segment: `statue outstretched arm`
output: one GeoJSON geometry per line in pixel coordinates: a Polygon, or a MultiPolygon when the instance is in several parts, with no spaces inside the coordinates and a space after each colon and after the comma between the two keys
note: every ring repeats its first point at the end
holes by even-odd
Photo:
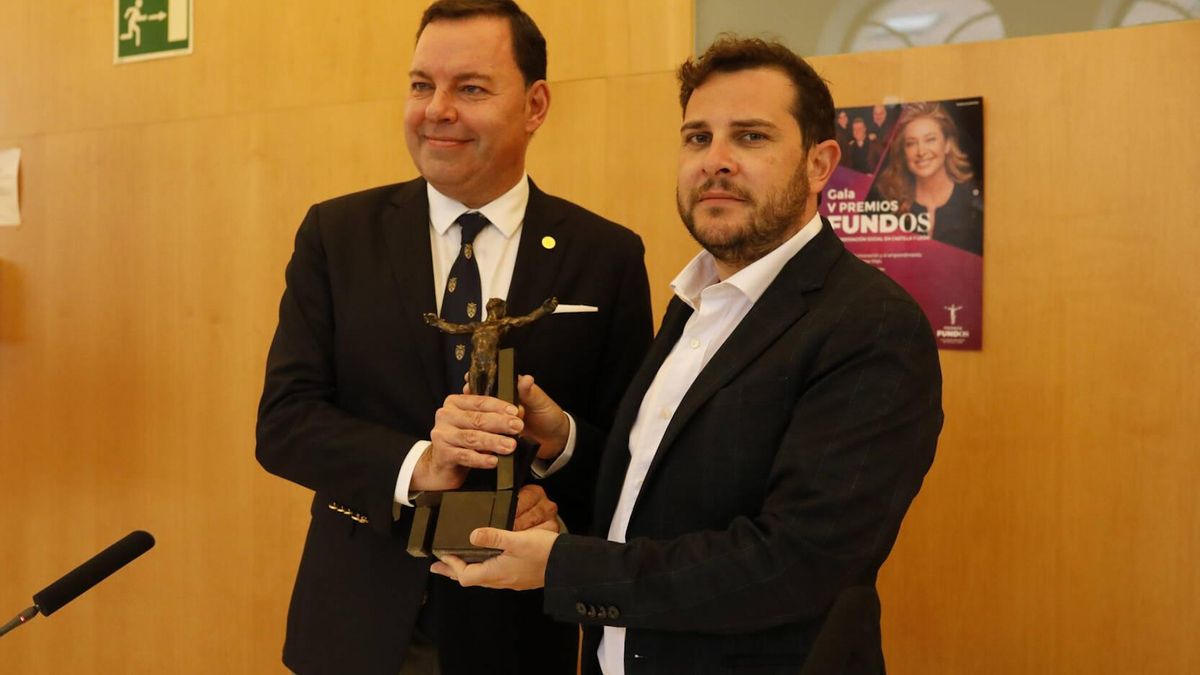
{"type": "Polygon", "coordinates": [[[450,334],[468,334],[473,332],[479,326],[478,322],[474,322],[466,324],[460,324],[450,323],[433,313],[424,313],[423,316],[426,324],[437,328],[443,332],[450,334]]]}
{"type": "Polygon", "coordinates": [[[552,313],[558,306],[558,302],[555,297],[548,299],[540,306],[536,309],[528,314],[520,317],[510,317],[505,320],[508,327],[519,327],[525,325],[542,318],[547,315],[552,313]]]}

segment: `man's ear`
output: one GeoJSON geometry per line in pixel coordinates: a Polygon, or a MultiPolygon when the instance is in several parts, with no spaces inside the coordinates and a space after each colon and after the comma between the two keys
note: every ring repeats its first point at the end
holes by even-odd
{"type": "Polygon", "coordinates": [[[550,92],[546,80],[538,80],[527,89],[526,96],[526,131],[532,135],[545,121],[550,105],[550,92]]]}
{"type": "Polygon", "coordinates": [[[807,163],[808,179],[812,193],[819,194],[831,177],[834,170],[838,165],[841,157],[841,148],[835,139],[829,139],[813,146],[808,153],[807,163]]]}

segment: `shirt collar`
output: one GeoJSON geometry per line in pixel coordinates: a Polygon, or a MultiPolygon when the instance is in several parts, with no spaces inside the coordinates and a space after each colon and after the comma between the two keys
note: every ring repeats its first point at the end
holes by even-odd
{"type": "Polygon", "coordinates": [[[789,260],[797,254],[821,230],[822,222],[818,213],[792,237],[761,258],[735,273],[723,282],[719,279],[714,258],[709,252],[701,250],[671,282],[672,291],[685,303],[694,310],[698,310],[702,292],[712,286],[723,283],[738,289],[752,304],[758,300],[789,260]]]}
{"type": "Polygon", "coordinates": [[[530,194],[529,181],[525,173],[520,180],[509,190],[494,200],[477,209],[470,209],[461,203],[441,193],[431,184],[427,183],[427,192],[431,225],[439,236],[444,234],[465,211],[477,211],[483,214],[506,238],[510,238],[519,228],[523,221],[530,194]]]}

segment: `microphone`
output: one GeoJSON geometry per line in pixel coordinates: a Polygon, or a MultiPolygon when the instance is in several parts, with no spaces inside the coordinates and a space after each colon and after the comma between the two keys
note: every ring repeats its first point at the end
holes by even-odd
{"type": "Polygon", "coordinates": [[[138,530],[130,533],[46,587],[33,596],[34,606],[27,608],[7,623],[0,627],[0,636],[29,621],[39,613],[49,616],[62,607],[153,547],[155,543],[153,536],[147,532],[138,530]]]}

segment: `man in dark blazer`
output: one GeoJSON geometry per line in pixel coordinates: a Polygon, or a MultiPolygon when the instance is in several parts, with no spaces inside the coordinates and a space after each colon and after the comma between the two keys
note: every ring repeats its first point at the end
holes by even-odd
{"type": "Polygon", "coordinates": [[[424,178],[332,199],[311,207],[298,231],[268,362],[257,432],[257,458],[267,470],[315,491],[310,525],[288,616],[284,663],[297,673],[401,673],[415,670],[405,657],[437,655],[442,673],[574,672],[579,635],[575,623],[553,622],[542,613],[542,594],[464,588],[428,574],[431,560],[407,555],[412,492],[457,487],[466,470],[453,462],[456,438],[439,432],[440,419],[457,413],[444,399],[464,386],[447,372],[447,338],[422,320],[424,312],[438,312],[465,284],[454,276],[462,259],[477,263],[483,303],[491,294],[506,298],[510,314],[523,315],[556,296],[557,312],[509,333],[502,345],[516,348],[519,369],[554,388],[574,416],[558,420],[576,431],[579,459],[523,492],[517,526],[560,517],[571,531],[588,531],[599,451],[594,439],[610,426],[620,397],[646,350],[652,330],[642,243],[634,233],[540,190],[524,175],[525,148],[550,105],[545,79],[545,42],[529,17],[505,0],[442,0],[426,10],[415,53],[405,122],[408,147],[424,178]],[[463,211],[488,219],[472,244],[462,240],[463,211]]]}
{"type": "MultiPolygon", "coordinates": [[[[602,460],[592,537],[537,528],[515,533],[485,528],[472,533],[475,544],[504,549],[501,556],[473,566],[449,556],[433,568],[467,586],[545,588],[545,610],[554,617],[578,619],[585,627],[584,672],[627,673],[799,673],[835,600],[846,588],[872,586],[933,457],[942,422],[939,360],[929,324],[912,298],[882,273],[849,254],[817,209],[819,196],[839,160],[832,96],[809,65],[779,44],[726,38],[680,69],[684,109],[678,190],[680,214],[704,250],[673,282],[675,293],[657,337],[620,406],[602,460]]],[[[524,385],[529,428],[556,417],[551,388],[524,385]]],[[[482,412],[480,433],[502,426],[507,417],[491,398],[468,397],[462,402],[482,412]]],[[[867,617],[865,660],[876,673],[883,669],[877,616],[867,617]]]]}

